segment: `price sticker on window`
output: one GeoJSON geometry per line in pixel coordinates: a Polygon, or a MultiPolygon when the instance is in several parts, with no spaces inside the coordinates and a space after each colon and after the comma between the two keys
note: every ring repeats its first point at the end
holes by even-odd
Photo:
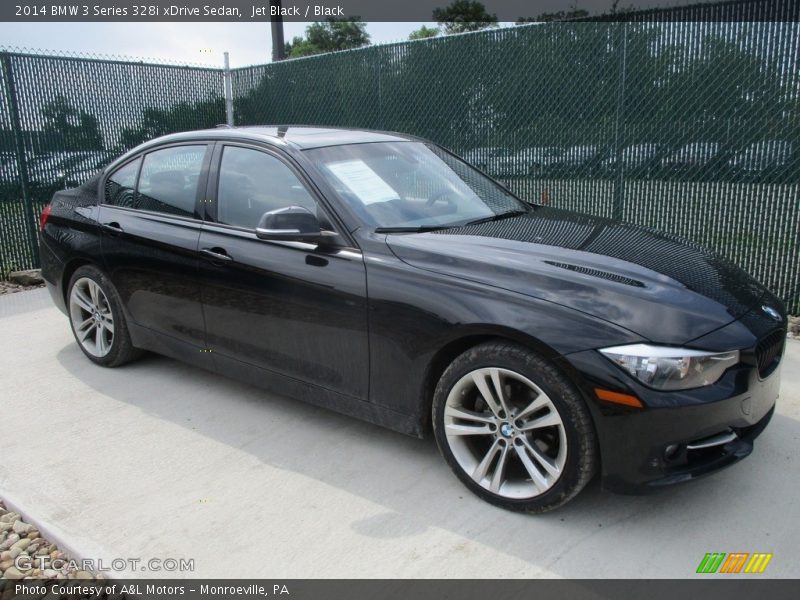
{"type": "Polygon", "coordinates": [[[399,195],[393,188],[362,160],[348,160],[330,163],[326,166],[334,175],[338,179],[365,205],[399,199],[399,195]]]}

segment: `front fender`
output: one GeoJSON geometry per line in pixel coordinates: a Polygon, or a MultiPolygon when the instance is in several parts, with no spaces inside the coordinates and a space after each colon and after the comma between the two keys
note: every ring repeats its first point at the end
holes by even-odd
{"type": "Polygon", "coordinates": [[[415,417],[419,421],[421,431],[427,421],[430,392],[445,365],[469,346],[489,338],[500,338],[514,340],[550,358],[587,349],[646,341],[638,334],[576,310],[513,292],[416,268],[396,259],[383,257],[380,261],[366,261],[369,293],[370,360],[370,398],[372,402],[415,417]]]}

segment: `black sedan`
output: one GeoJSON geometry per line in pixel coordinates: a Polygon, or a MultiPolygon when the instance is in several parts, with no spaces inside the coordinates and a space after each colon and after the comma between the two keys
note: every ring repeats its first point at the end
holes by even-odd
{"type": "Polygon", "coordinates": [[[786,328],[785,309],[768,290],[726,260],[689,242],[642,228],[523,202],[495,181],[434,143],[394,133],[292,127],[219,128],[165,136],[134,148],[80,188],[58,192],[40,217],[42,270],[55,303],[67,314],[79,348],[95,364],[115,368],[150,350],[418,437],[432,430],[444,458],[467,487],[486,500],[505,508],[541,512],[569,502],[598,471],[607,489],[639,493],[702,476],[745,458],[774,411],[786,328]]]}

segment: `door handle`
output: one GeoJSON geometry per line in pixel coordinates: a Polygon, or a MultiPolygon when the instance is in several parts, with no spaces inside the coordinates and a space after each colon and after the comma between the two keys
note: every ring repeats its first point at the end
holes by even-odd
{"type": "Polygon", "coordinates": [[[313,255],[307,255],[305,259],[305,263],[310,266],[323,267],[327,266],[329,263],[328,259],[321,257],[313,255]]]}
{"type": "Polygon", "coordinates": [[[232,261],[233,259],[224,249],[220,248],[203,248],[200,252],[205,256],[209,258],[213,261],[217,261],[228,262],[232,261]]]}
{"type": "Polygon", "coordinates": [[[102,229],[112,234],[119,234],[123,233],[123,229],[118,222],[109,222],[107,223],[102,223],[101,225],[102,229]]]}

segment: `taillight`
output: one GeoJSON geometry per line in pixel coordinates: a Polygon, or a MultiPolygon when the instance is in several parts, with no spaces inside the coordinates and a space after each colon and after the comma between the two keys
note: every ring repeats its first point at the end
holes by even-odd
{"type": "Polygon", "coordinates": [[[49,205],[45,206],[40,215],[40,231],[43,231],[51,213],[51,206],[49,205]]]}

